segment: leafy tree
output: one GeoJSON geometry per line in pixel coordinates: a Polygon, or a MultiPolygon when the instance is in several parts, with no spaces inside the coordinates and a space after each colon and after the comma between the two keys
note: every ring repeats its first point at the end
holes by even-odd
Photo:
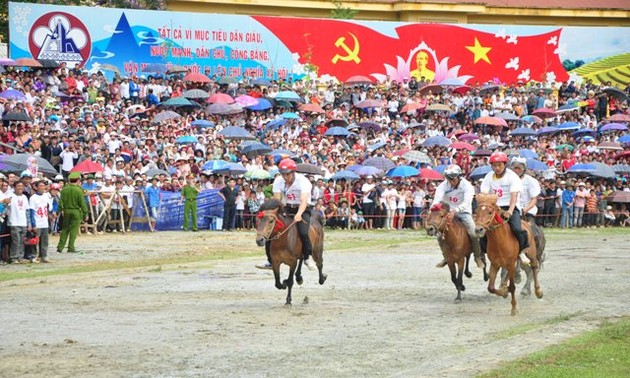
{"type": "Polygon", "coordinates": [[[338,0],[331,0],[336,9],[331,10],[331,18],[336,19],[353,19],[360,12],[357,10],[355,10],[348,7],[344,7],[342,1],[338,0]]]}

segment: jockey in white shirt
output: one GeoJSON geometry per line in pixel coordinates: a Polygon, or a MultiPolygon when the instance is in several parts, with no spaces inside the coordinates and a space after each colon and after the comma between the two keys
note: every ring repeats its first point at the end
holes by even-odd
{"type": "MultiPolygon", "coordinates": [[[[443,175],[447,178],[436,189],[431,208],[433,209],[438,205],[442,203],[448,204],[451,211],[455,213],[455,217],[459,219],[465,226],[471,241],[472,248],[477,266],[483,270],[484,264],[481,258],[481,253],[479,239],[475,231],[475,223],[472,216],[472,203],[475,193],[475,189],[469,181],[462,177],[463,173],[461,169],[458,165],[450,165],[445,170],[443,175]]],[[[447,260],[444,259],[436,266],[441,268],[447,264],[447,260]]]]}
{"type": "Polygon", "coordinates": [[[520,203],[522,210],[523,216],[527,221],[532,222],[534,221],[537,214],[538,209],[536,205],[539,196],[541,192],[541,188],[539,182],[533,177],[525,173],[527,166],[527,159],[522,157],[513,157],[510,163],[510,168],[521,178],[523,189],[520,194],[520,203]]]}

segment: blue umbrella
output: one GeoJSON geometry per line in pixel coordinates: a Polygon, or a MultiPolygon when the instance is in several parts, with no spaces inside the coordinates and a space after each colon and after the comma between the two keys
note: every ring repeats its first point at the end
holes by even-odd
{"type": "Polygon", "coordinates": [[[578,103],[575,102],[573,103],[566,104],[560,107],[556,110],[556,113],[568,112],[569,111],[578,110],[579,108],[578,103]]]}
{"type": "Polygon", "coordinates": [[[487,173],[491,172],[492,170],[491,166],[487,165],[483,165],[485,166],[481,166],[474,169],[469,176],[470,179],[474,181],[485,177],[487,173]]]}
{"type": "Polygon", "coordinates": [[[214,173],[225,175],[239,175],[243,174],[247,172],[247,170],[243,165],[239,163],[227,162],[227,166],[222,167],[218,169],[214,170],[214,173]]]}
{"type": "Polygon", "coordinates": [[[271,151],[266,155],[275,156],[273,157],[278,156],[293,158],[297,156],[294,152],[291,151],[286,149],[275,149],[271,151]]]}
{"type": "Polygon", "coordinates": [[[364,164],[362,165],[375,167],[383,171],[387,171],[390,169],[394,168],[396,166],[391,160],[381,156],[376,156],[367,159],[362,163],[364,164]]]}
{"type": "Polygon", "coordinates": [[[7,90],[0,92],[0,97],[10,100],[19,101],[26,101],[26,96],[21,92],[17,90],[13,89],[7,89],[7,90]]]}
{"type": "Polygon", "coordinates": [[[368,151],[372,152],[385,146],[386,146],[386,143],[381,141],[373,144],[369,146],[368,147],[368,151]]]}
{"type": "Polygon", "coordinates": [[[257,85],[265,86],[269,86],[272,84],[270,80],[263,78],[258,78],[254,80],[253,79],[252,84],[257,85]]]}
{"type": "Polygon", "coordinates": [[[369,176],[367,175],[377,176],[381,175],[383,172],[383,170],[373,166],[367,165],[363,165],[353,171],[357,174],[363,176],[369,176]]]}
{"type": "Polygon", "coordinates": [[[530,123],[534,122],[534,123],[538,121],[540,119],[536,116],[531,115],[528,115],[521,117],[521,120],[525,122],[530,122],[530,123]]]}
{"type": "Polygon", "coordinates": [[[281,114],[281,117],[284,119],[300,119],[300,118],[296,113],[292,112],[285,112],[281,114]]]}
{"type": "Polygon", "coordinates": [[[279,101],[302,101],[302,99],[296,92],[292,91],[280,91],[275,97],[275,99],[279,101]]]}
{"type": "Polygon", "coordinates": [[[618,140],[618,142],[625,144],[630,144],[630,134],[626,134],[628,135],[621,136],[618,140]]]}
{"type": "Polygon", "coordinates": [[[280,118],[273,120],[268,123],[267,124],[267,128],[271,128],[276,129],[282,126],[286,123],[286,119],[280,118]]]}
{"type": "Polygon", "coordinates": [[[515,129],[511,132],[512,137],[513,136],[533,136],[537,134],[536,131],[530,128],[526,127],[520,127],[515,129]]]}
{"type": "Polygon", "coordinates": [[[448,166],[449,165],[443,164],[437,166],[432,168],[435,171],[443,175],[445,170],[448,166]]]}
{"type": "Polygon", "coordinates": [[[451,144],[451,141],[447,138],[443,136],[436,136],[428,138],[422,144],[423,147],[443,146],[447,146],[451,144]]]}
{"type": "Polygon", "coordinates": [[[455,78],[448,78],[437,84],[444,86],[456,86],[454,87],[464,86],[465,84],[464,82],[459,79],[455,78]]]}
{"type": "Polygon", "coordinates": [[[344,127],[340,127],[336,126],[338,127],[333,127],[328,129],[325,133],[324,135],[327,136],[347,136],[351,133],[344,127]]]}
{"type": "Polygon", "coordinates": [[[546,171],[549,167],[543,162],[539,160],[531,158],[527,158],[527,168],[536,171],[546,171]]]}
{"type": "Polygon", "coordinates": [[[194,106],[198,106],[198,104],[196,104],[183,97],[176,97],[174,98],[170,98],[170,99],[159,104],[160,106],[173,107],[194,106]]]}
{"type": "Polygon", "coordinates": [[[251,106],[245,107],[253,111],[262,111],[270,109],[272,105],[270,101],[264,98],[259,98],[258,100],[258,104],[251,106]]]}
{"type": "Polygon", "coordinates": [[[176,143],[181,144],[191,144],[199,142],[197,141],[199,140],[195,137],[191,135],[184,135],[186,136],[181,136],[177,138],[176,143]]]}
{"type": "Polygon", "coordinates": [[[574,137],[576,137],[584,134],[588,134],[595,135],[597,131],[589,128],[582,128],[580,129],[579,129],[573,133],[574,137]]]}
{"type": "Polygon", "coordinates": [[[591,164],[575,164],[567,170],[567,173],[590,173],[595,172],[597,168],[595,165],[591,164]]]}
{"type": "Polygon", "coordinates": [[[528,149],[520,149],[519,152],[519,156],[527,158],[531,158],[534,159],[538,157],[538,154],[535,152],[528,149]]]}
{"type": "Polygon", "coordinates": [[[336,180],[346,179],[344,180],[356,180],[360,179],[360,176],[354,172],[353,172],[349,170],[341,170],[332,175],[330,179],[337,181],[336,180]]]}
{"type": "Polygon", "coordinates": [[[611,178],[615,178],[616,174],[613,168],[610,166],[606,164],[599,162],[592,162],[591,165],[595,166],[596,170],[590,174],[593,176],[609,179],[611,178]]]}
{"type": "Polygon", "coordinates": [[[272,148],[267,145],[264,144],[259,142],[254,142],[242,148],[242,153],[246,154],[250,158],[254,156],[267,154],[268,153],[272,151],[272,148]]]}
{"type": "Polygon", "coordinates": [[[628,129],[629,128],[625,125],[620,123],[610,123],[603,126],[599,129],[600,132],[615,131],[627,131],[628,129]]]}
{"type": "Polygon", "coordinates": [[[219,132],[218,135],[222,136],[226,139],[255,139],[255,137],[249,133],[246,129],[236,126],[228,126],[219,132]]]}
{"type": "Polygon", "coordinates": [[[223,160],[210,160],[205,163],[201,168],[205,171],[214,171],[220,169],[226,168],[228,166],[228,162],[227,162],[223,160]]]}
{"type": "Polygon", "coordinates": [[[586,135],[588,136],[576,137],[583,142],[594,142],[595,140],[596,139],[592,136],[586,135]]]}
{"type": "Polygon", "coordinates": [[[557,126],[558,131],[576,130],[580,129],[581,126],[578,123],[574,122],[565,122],[557,126]]]}
{"type": "Polygon", "coordinates": [[[630,164],[617,164],[610,167],[612,168],[614,172],[623,174],[624,173],[630,173],[630,164]]]}
{"type": "Polygon", "coordinates": [[[552,134],[559,131],[558,130],[558,129],[554,127],[542,127],[544,128],[539,129],[537,133],[537,135],[552,134]]]}
{"type": "Polygon", "coordinates": [[[346,169],[355,172],[360,168],[361,168],[365,166],[358,164],[354,164],[356,165],[347,166],[346,169]]]}
{"type": "Polygon", "coordinates": [[[209,127],[213,127],[216,125],[211,121],[205,120],[201,119],[203,120],[196,120],[191,123],[192,126],[197,127],[205,128],[209,127]]]}
{"type": "Polygon", "coordinates": [[[419,170],[411,166],[403,165],[390,169],[386,174],[386,176],[391,177],[409,177],[416,176],[419,174],[419,170]]]}

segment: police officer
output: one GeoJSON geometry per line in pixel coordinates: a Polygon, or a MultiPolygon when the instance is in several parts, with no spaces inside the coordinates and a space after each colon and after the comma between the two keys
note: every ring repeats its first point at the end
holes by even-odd
{"type": "MultiPolygon", "coordinates": [[[[475,193],[475,189],[469,181],[462,177],[463,173],[461,168],[457,165],[449,165],[444,172],[445,180],[436,188],[435,195],[432,204],[432,208],[437,205],[443,202],[448,204],[451,210],[455,215],[465,226],[471,241],[472,248],[476,263],[479,268],[484,269],[484,264],[481,255],[479,240],[475,231],[475,223],[472,216],[472,203],[475,193]]],[[[447,266],[447,260],[445,258],[435,266],[439,268],[447,266]]]]}
{"type": "MultiPolygon", "coordinates": [[[[311,257],[312,253],[312,247],[309,235],[311,210],[309,204],[312,188],[311,182],[302,174],[296,173],[297,165],[291,158],[285,158],[279,163],[278,168],[281,175],[276,177],[273,183],[273,198],[283,202],[286,210],[288,214],[293,215],[297,230],[302,242],[303,248],[303,261],[309,270],[316,270],[316,265],[311,257]]],[[[270,256],[270,241],[266,242],[266,252],[268,260],[262,264],[255,266],[260,269],[271,269],[270,256]]]]}
{"type": "Polygon", "coordinates": [[[68,178],[70,183],[64,187],[60,194],[59,209],[63,216],[63,222],[59,241],[57,247],[57,252],[62,252],[68,240],[68,252],[73,253],[77,252],[75,248],[75,242],[79,229],[82,220],[87,221],[88,210],[84,198],[84,194],[81,186],[81,175],[77,172],[70,172],[68,178]]]}

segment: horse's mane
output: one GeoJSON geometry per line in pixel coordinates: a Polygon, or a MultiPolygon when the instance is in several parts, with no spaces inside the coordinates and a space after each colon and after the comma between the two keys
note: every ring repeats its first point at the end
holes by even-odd
{"type": "Polygon", "coordinates": [[[484,204],[485,205],[496,205],[498,198],[499,197],[495,194],[491,194],[479,193],[477,195],[477,201],[478,205],[484,204]]]}
{"type": "Polygon", "coordinates": [[[263,203],[260,208],[260,211],[273,210],[277,209],[281,209],[284,207],[283,206],[282,202],[276,199],[272,198],[270,198],[263,203]]]}

